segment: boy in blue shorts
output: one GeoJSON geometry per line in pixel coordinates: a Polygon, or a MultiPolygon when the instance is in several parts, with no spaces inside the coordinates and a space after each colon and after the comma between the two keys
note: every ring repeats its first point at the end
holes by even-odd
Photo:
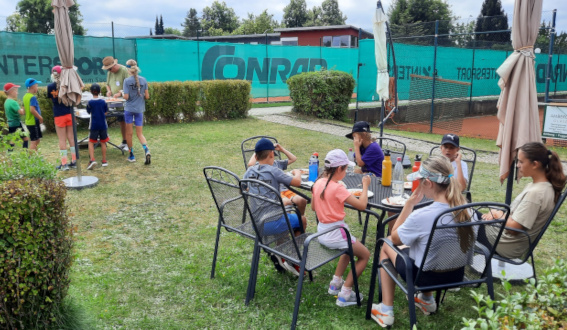
{"type": "Polygon", "coordinates": [[[91,116],[89,126],[89,130],[90,130],[88,146],[90,159],[87,169],[92,170],[97,164],[94,157],[94,143],[100,142],[102,153],[102,166],[104,167],[108,166],[106,158],[106,152],[107,148],[106,144],[109,140],[107,129],[106,114],[108,111],[108,107],[105,100],[98,98],[102,88],[96,83],[91,86],[90,90],[93,96],[93,98],[88,103],[86,110],[91,116]]]}
{"type": "MultiPolygon", "coordinates": [[[[300,187],[301,183],[301,170],[292,170],[293,177],[289,176],[279,168],[273,165],[275,160],[274,152],[275,148],[273,143],[269,139],[263,138],[255,144],[255,156],[257,161],[256,165],[249,167],[244,176],[245,179],[255,179],[268,184],[278,191],[280,191],[280,185],[300,187]]],[[[288,230],[284,215],[276,221],[266,223],[264,227],[264,235],[276,235],[288,230]]],[[[273,256],[282,268],[286,269],[295,275],[299,275],[296,268],[285,261],[273,256]]],[[[295,213],[287,215],[293,229],[300,229],[299,217],[295,213]]],[[[273,207],[278,208],[280,207],[269,203],[262,212],[269,212],[268,208],[273,207]]],[[[304,228],[306,228],[307,222],[305,216],[301,215],[301,220],[304,228]]],[[[286,206],[292,204],[291,200],[285,198],[284,203],[286,206]]],[[[269,192],[265,197],[276,200],[277,196],[271,196],[269,192]]]]}
{"type": "Polygon", "coordinates": [[[42,134],[40,124],[43,124],[43,119],[41,115],[41,112],[37,98],[35,95],[38,90],[38,84],[42,82],[33,78],[29,78],[24,82],[28,92],[23,96],[23,101],[25,112],[25,122],[26,127],[29,132],[29,138],[31,141],[29,149],[37,151],[38,146],[42,138],[42,134]]]}

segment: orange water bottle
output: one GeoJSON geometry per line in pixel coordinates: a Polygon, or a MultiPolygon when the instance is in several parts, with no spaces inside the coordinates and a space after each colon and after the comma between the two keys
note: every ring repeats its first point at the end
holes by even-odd
{"type": "MultiPolygon", "coordinates": [[[[416,155],[413,168],[412,167],[412,172],[416,172],[419,171],[421,164],[421,155],[416,155]]],[[[414,192],[417,188],[419,186],[420,180],[416,180],[412,182],[412,187],[411,191],[414,192]]]]}
{"type": "Polygon", "coordinates": [[[389,150],[385,150],[383,163],[382,164],[382,185],[385,186],[391,186],[392,172],[392,164],[389,150]]]}

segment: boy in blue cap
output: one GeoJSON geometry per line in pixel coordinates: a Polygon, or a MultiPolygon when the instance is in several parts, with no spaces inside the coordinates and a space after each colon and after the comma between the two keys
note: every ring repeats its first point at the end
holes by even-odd
{"type": "Polygon", "coordinates": [[[28,92],[23,96],[23,101],[25,112],[25,125],[29,133],[30,144],[29,149],[37,151],[38,144],[41,142],[42,134],[40,124],[43,124],[43,119],[41,115],[41,112],[37,98],[35,95],[38,89],[38,84],[42,82],[33,78],[29,78],[24,82],[28,92]]]}
{"type": "MultiPolygon", "coordinates": [[[[268,184],[278,191],[280,191],[280,183],[288,187],[291,186],[299,187],[301,184],[301,170],[292,170],[293,177],[289,176],[279,168],[273,165],[275,160],[274,150],[275,150],[274,144],[269,139],[263,138],[255,144],[255,156],[257,161],[256,165],[249,167],[244,176],[245,179],[256,179],[268,184]]],[[[275,235],[288,230],[284,215],[279,220],[271,222],[265,225],[264,232],[267,235],[275,235]]],[[[278,265],[283,268],[298,276],[299,274],[296,268],[280,258],[276,258],[275,256],[271,256],[279,271],[278,265]]],[[[297,214],[293,213],[287,216],[293,229],[297,229],[301,227],[297,214]]],[[[301,220],[305,230],[307,223],[305,216],[301,214],[301,220]]],[[[293,205],[290,199],[283,199],[285,205],[293,205]]],[[[268,196],[266,198],[277,199],[277,196],[268,196]]]]}

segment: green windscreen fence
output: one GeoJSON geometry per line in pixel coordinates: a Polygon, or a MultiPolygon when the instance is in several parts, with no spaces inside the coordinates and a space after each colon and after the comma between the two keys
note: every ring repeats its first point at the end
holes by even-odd
{"type": "Polygon", "coordinates": [[[258,98],[288,96],[289,91],[285,82],[288,78],[299,73],[318,70],[324,67],[344,71],[352,74],[356,80],[358,49],[338,49],[321,47],[299,46],[246,45],[242,44],[170,40],[137,39],[138,63],[143,70],[142,74],[150,81],[174,81],[228,79],[243,79],[251,81],[253,97],[258,98]]]}
{"type": "MultiPolygon", "coordinates": [[[[39,86],[46,86],[50,81],[51,68],[60,63],[54,35],[0,32],[0,87],[9,82],[23,86],[26,79],[31,77],[44,82],[39,86]]],[[[106,37],[90,37],[74,36],[75,58],[74,62],[78,72],[85,83],[100,82],[106,82],[106,73],[102,68],[102,59],[107,56],[113,56],[113,50],[118,61],[123,64],[130,58],[136,58],[135,48],[136,40],[120,39],[114,39],[106,37]]],[[[21,97],[25,92],[25,87],[18,90],[21,97]]]]}

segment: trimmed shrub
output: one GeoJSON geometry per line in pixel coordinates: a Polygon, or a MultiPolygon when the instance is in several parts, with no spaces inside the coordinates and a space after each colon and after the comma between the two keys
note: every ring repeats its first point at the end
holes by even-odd
{"type": "Polygon", "coordinates": [[[302,73],[291,77],[286,81],[290,91],[290,97],[293,103],[293,110],[299,113],[317,117],[318,118],[343,120],[348,112],[348,107],[355,85],[355,81],[351,74],[339,71],[329,70],[321,70],[321,71],[302,73]]]}
{"type": "Polygon", "coordinates": [[[55,126],[53,112],[53,103],[51,99],[47,98],[47,87],[39,87],[36,96],[38,100],[42,118],[43,118],[43,123],[46,127],[46,131],[51,132],[55,132],[55,126]]]}
{"type": "Polygon", "coordinates": [[[234,119],[246,117],[251,106],[250,100],[251,82],[243,80],[217,80],[213,81],[205,81],[201,82],[202,91],[201,102],[201,106],[203,110],[205,120],[234,119]]]}
{"type": "Polygon", "coordinates": [[[2,91],[0,91],[0,120],[5,121],[6,119],[4,108],[4,103],[7,98],[6,94],[2,91]]]}
{"type": "Polygon", "coordinates": [[[72,261],[72,227],[67,216],[65,204],[66,188],[62,182],[54,179],[56,175],[52,165],[36,154],[31,156],[26,152],[13,152],[7,155],[0,154],[0,252],[0,328],[55,328],[62,320],[63,301],[69,286],[68,274],[72,261]]]}
{"type": "Polygon", "coordinates": [[[197,111],[197,99],[200,87],[198,82],[169,82],[159,83],[149,83],[149,89],[150,99],[146,101],[146,111],[144,114],[146,121],[151,124],[166,123],[172,123],[182,121],[191,121],[195,119],[195,114],[197,111]]]}

